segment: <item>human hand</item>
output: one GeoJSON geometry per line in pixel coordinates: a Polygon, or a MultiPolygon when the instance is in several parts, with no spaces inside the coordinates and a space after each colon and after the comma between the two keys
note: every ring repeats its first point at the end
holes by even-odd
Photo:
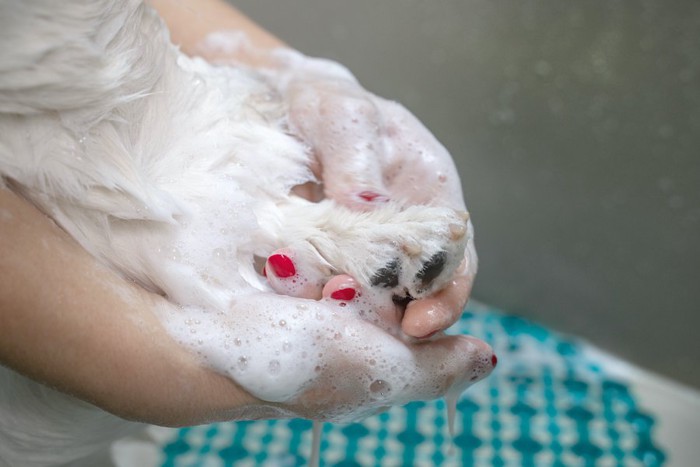
{"type": "MultiPolygon", "coordinates": [[[[410,302],[404,310],[379,292],[365,289],[351,277],[344,275],[334,277],[323,287],[322,298],[316,305],[330,323],[351,332],[332,333],[330,326],[316,337],[322,343],[324,334],[343,335],[344,342],[331,342],[344,350],[340,358],[331,358],[325,375],[319,375],[312,387],[302,394],[295,407],[314,413],[332,414],[353,405],[350,400],[363,402],[352,410],[354,415],[367,415],[382,407],[419,399],[434,398],[449,392],[459,392],[490,373],[496,361],[490,347],[477,339],[465,336],[437,336],[429,341],[415,340],[433,336],[453,324],[461,314],[470,292],[476,270],[472,224],[467,222],[468,240],[463,262],[448,285],[432,296],[410,302]],[[409,383],[404,373],[397,379],[387,368],[409,368],[413,377],[409,383]],[[377,397],[385,386],[395,392],[377,397]],[[363,336],[354,347],[352,337],[363,336]],[[337,383],[338,375],[344,375],[342,384],[337,383]],[[376,368],[368,366],[367,361],[375,361],[376,368]],[[443,371],[431,372],[440,366],[443,371]]],[[[402,106],[367,93],[342,66],[322,62],[306,63],[306,58],[293,55],[281,58],[269,78],[287,104],[289,131],[307,144],[314,156],[313,172],[322,183],[324,196],[353,209],[370,210],[390,200],[406,206],[416,204],[448,207],[466,212],[458,176],[449,154],[420,122],[402,106]]],[[[290,250],[277,252],[267,260],[268,281],[277,292],[288,294],[294,278],[312,276],[312,272],[290,250]]],[[[294,286],[296,296],[315,298],[319,292],[313,280],[304,291],[294,286]]],[[[314,187],[304,186],[297,193],[312,199],[319,197],[314,187]]],[[[340,348],[331,345],[324,349],[324,355],[334,355],[340,348]]]]}
{"type": "MultiPolygon", "coordinates": [[[[419,204],[449,207],[466,212],[457,171],[448,152],[418,120],[400,104],[383,99],[364,90],[350,72],[337,63],[318,59],[311,59],[283,48],[272,53],[274,65],[267,71],[269,80],[287,103],[289,131],[308,145],[314,156],[313,172],[323,184],[323,195],[353,209],[367,210],[390,200],[406,205],[419,204]]],[[[459,318],[470,294],[477,267],[477,256],[474,248],[472,223],[467,221],[467,246],[464,253],[464,261],[449,284],[431,297],[410,302],[407,306],[401,324],[402,331],[412,337],[427,337],[447,328],[459,318]]],[[[313,199],[314,193],[307,187],[301,194],[313,199]]]]}
{"type": "MultiPolygon", "coordinates": [[[[304,261],[298,261],[293,252],[276,252],[274,261],[285,261],[287,270],[282,273],[267,260],[268,281],[280,295],[247,296],[230,315],[237,321],[223,327],[230,330],[228,339],[207,337],[198,351],[205,355],[221,355],[213,363],[258,398],[253,412],[270,410],[267,416],[297,415],[309,418],[334,420],[367,415],[388,406],[458,392],[489,374],[496,361],[489,346],[472,337],[435,335],[457,321],[468,297],[476,269],[472,225],[467,223],[467,244],[464,261],[449,284],[433,296],[409,303],[404,309],[391,302],[391,297],[364,290],[353,278],[342,275],[303,291],[291,285],[298,278],[307,278],[304,261]],[[236,339],[245,344],[237,348],[236,339]],[[433,335],[430,340],[415,340],[433,335]]],[[[351,74],[337,64],[311,60],[290,51],[276,51],[263,58],[248,51],[267,66],[261,71],[286,104],[288,130],[306,144],[314,155],[312,169],[323,185],[323,195],[353,209],[368,210],[388,200],[404,205],[421,204],[449,207],[466,213],[459,180],[450,155],[420,123],[401,106],[373,95],[361,88],[351,74]]],[[[317,189],[304,185],[296,193],[317,200],[317,189]]],[[[189,322],[204,322],[208,317],[202,316],[189,322]]]]}
{"type": "Polygon", "coordinates": [[[358,290],[356,282],[348,276],[337,276],[326,284],[319,301],[265,293],[241,296],[229,313],[217,313],[189,307],[166,313],[161,318],[169,332],[205,359],[208,366],[228,376],[255,398],[241,397],[231,410],[211,415],[212,419],[301,417],[324,421],[348,421],[365,417],[394,405],[459,393],[491,372],[496,362],[490,346],[477,339],[466,336],[440,336],[427,341],[420,341],[396,333],[398,314],[389,297],[361,292],[349,297],[347,289],[358,290]]]}

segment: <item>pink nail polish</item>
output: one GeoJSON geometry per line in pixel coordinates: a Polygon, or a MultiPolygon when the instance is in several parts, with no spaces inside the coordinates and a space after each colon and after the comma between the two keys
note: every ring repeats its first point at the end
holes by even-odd
{"type": "Polygon", "coordinates": [[[272,269],[274,273],[277,277],[284,278],[290,277],[296,275],[296,270],[294,265],[292,261],[288,256],[281,254],[276,254],[268,257],[267,263],[272,269]]]}
{"type": "Polygon", "coordinates": [[[355,289],[351,288],[346,288],[344,289],[340,289],[335,291],[331,294],[331,298],[338,300],[350,301],[355,297],[356,293],[355,289]]]}

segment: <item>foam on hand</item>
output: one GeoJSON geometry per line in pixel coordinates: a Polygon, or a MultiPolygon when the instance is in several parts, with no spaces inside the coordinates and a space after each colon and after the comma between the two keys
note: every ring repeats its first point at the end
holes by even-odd
{"type": "MultiPolygon", "coordinates": [[[[381,290],[361,290],[353,300],[309,299],[276,295],[253,266],[255,255],[266,257],[285,240],[271,237],[266,225],[274,225],[278,201],[286,197],[293,185],[316,180],[308,169],[310,162],[309,148],[284,131],[289,120],[274,107],[288,105],[277,101],[290,86],[299,86],[298,76],[357,86],[356,81],[344,67],[329,61],[310,59],[296,53],[281,51],[275,54],[281,65],[277,73],[258,74],[209,69],[205,62],[180,58],[179,65],[196,75],[208,76],[197,85],[202,98],[213,105],[218,103],[207,94],[219,94],[222,85],[232,87],[232,80],[250,87],[245,106],[266,107],[266,115],[280,115],[277,130],[263,118],[263,125],[249,112],[245,118],[239,114],[226,117],[225,133],[211,134],[207,144],[219,148],[233,140],[233,152],[216,171],[198,171],[200,192],[192,191],[192,180],[179,180],[170,188],[184,199],[185,211],[169,234],[173,245],[163,247],[164,256],[158,257],[158,273],[168,278],[157,285],[180,307],[162,314],[164,324],[177,340],[193,350],[205,364],[229,376],[257,398],[286,405],[300,414],[308,413],[329,420],[347,420],[368,415],[383,407],[442,396],[449,390],[459,392],[491,371],[491,348],[473,338],[435,336],[427,346],[401,332],[401,309],[381,290]]],[[[301,295],[308,279],[302,273],[289,282],[289,295],[301,295]]],[[[450,170],[449,161],[436,160],[435,179],[450,170]]],[[[334,124],[348,128],[355,123],[340,114],[334,124]]],[[[215,158],[215,154],[199,153],[202,165],[215,158]]]]}

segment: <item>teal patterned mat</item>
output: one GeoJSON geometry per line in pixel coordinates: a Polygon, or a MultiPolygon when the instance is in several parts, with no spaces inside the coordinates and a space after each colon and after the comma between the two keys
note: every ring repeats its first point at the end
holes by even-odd
{"type": "MultiPolygon", "coordinates": [[[[347,426],[326,424],[323,429],[321,466],[617,466],[662,466],[666,457],[653,438],[654,418],[639,408],[630,387],[606,374],[604,361],[597,361],[585,344],[567,338],[532,322],[479,305],[470,305],[461,320],[449,332],[471,334],[491,343],[499,360],[498,366],[490,377],[469,389],[457,404],[455,448],[451,451],[444,401],[416,402],[347,426]]],[[[163,448],[164,466],[294,466],[307,464],[311,444],[311,422],[304,420],[294,420],[223,423],[181,429],[163,448]]]]}

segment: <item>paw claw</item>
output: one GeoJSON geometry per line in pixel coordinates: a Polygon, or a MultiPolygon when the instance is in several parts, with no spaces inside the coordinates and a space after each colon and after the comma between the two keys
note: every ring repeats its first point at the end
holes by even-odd
{"type": "Polygon", "coordinates": [[[449,228],[451,239],[455,241],[460,239],[465,235],[466,231],[467,230],[465,225],[452,223],[453,224],[449,224],[449,228]]]}
{"type": "Polygon", "coordinates": [[[456,211],[457,216],[459,217],[466,222],[467,221],[470,219],[470,214],[468,211],[464,211],[460,210],[461,211],[456,211]]]}

